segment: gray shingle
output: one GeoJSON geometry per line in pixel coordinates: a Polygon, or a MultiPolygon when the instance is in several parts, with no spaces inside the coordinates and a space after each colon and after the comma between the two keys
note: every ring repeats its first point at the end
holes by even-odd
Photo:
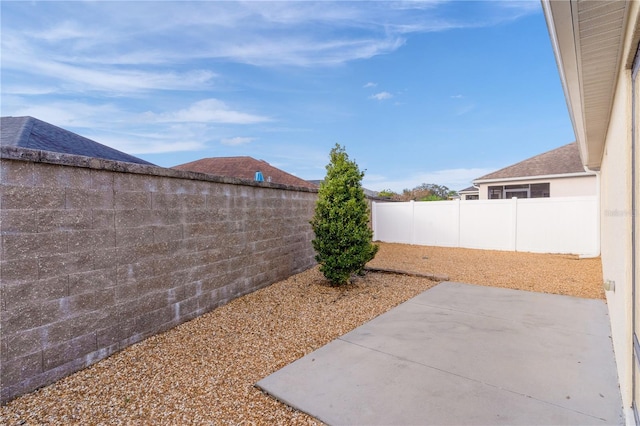
{"type": "Polygon", "coordinates": [[[577,143],[574,142],[535,156],[499,170],[478,178],[473,182],[478,181],[494,179],[503,179],[542,176],[567,174],[574,173],[585,173],[577,143]]]}
{"type": "Polygon", "coordinates": [[[29,116],[23,117],[0,117],[0,144],[4,146],[10,146],[84,156],[131,163],[154,165],[149,162],[101,144],[72,132],[29,116]]]}

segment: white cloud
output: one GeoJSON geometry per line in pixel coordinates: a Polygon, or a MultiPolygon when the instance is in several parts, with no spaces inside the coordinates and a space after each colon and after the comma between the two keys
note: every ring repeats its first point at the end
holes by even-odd
{"type": "Polygon", "coordinates": [[[378,86],[376,85],[378,84],[373,82],[369,82],[367,83],[362,87],[365,88],[370,88],[378,86]]]}
{"type": "Polygon", "coordinates": [[[392,98],[393,96],[391,93],[384,91],[379,93],[370,96],[370,97],[368,98],[373,99],[380,101],[392,98]]]}
{"type": "Polygon", "coordinates": [[[479,168],[459,168],[457,169],[447,169],[409,175],[405,177],[399,177],[391,178],[381,175],[371,175],[365,174],[363,181],[363,186],[369,189],[377,191],[388,189],[400,193],[404,189],[411,189],[423,183],[429,183],[447,186],[450,190],[458,190],[463,189],[471,185],[472,181],[495,170],[491,169],[479,168]]]}
{"type": "Polygon", "coordinates": [[[199,141],[193,141],[183,140],[178,137],[168,141],[152,136],[146,137],[136,137],[124,136],[122,137],[104,134],[99,132],[93,133],[89,132],[82,135],[103,144],[132,155],[147,154],[157,154],[201,150],[206,149],[206,145],[199,141]]]}
{"type": "Polygon", "coordinates": [[[455,99],[460,99],[464,98],[464,96],[460,94],[456,94],[458,95],[454,95],[450,96],[450,98],[455,99]]]}
{"type": "Polygon", "coordinates": [[[267,117],[246,113],[234,110],[218,99],[211,98],[196,102],[188,108],[172,112],[160,113],[147,112],[143,114],[143,118],[152,122],[190,122],[213,123],[242,124],[251,124],[272,121],[267,117]]]}
{"type": "Polygon", "coordinates": [[[221,141],[222,145],[235,146],[246,144],[247,144],[255,140],[255,138],[249,137],[235,137],[231,138],[222,138],[221,141]]]}

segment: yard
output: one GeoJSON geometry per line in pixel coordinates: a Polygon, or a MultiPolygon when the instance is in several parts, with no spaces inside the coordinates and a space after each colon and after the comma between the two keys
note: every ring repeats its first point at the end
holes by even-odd
{"type": "MultiPolygon", "coordinates": [[[[316,267],[307,271],[238,299],[201,317],[130,347],[88,368],[45,388],[19,398],[0,408],[0,424],[40,424],[44,423],[113,424],[137,423],[160,424],[318,424],[315,420],[274,400],[254,387],[254,383],[293,361],[436,284],[426,279],[404,275],[369,273],[345,288],[330,288],[316,267]]],[[[521,253],[404,245],[383,243],[371,266],[413,272],[445,274],[453,281],[603,299],[601,264],[599,259],[579,259],[575,256],[521,253]]]]}

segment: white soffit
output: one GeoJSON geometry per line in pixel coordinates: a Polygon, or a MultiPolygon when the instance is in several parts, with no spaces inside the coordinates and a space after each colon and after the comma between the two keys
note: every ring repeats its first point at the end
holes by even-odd
{"type": "Polygon", "coordinates": [[[598,170],[602,159],[619,67],[621,66],[625,24],[628,5],[626,1],[610,0],[575,0],[571,1],[557,0],[543,0],[543,5],[570,113],[580,148],[583,163],[591,169],[598,170]]]}

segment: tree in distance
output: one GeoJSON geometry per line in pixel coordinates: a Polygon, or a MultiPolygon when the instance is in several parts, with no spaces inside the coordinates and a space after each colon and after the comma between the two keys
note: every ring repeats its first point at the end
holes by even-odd
{"type": "Polygon", "coordinates": [[[320,187],[314,216],[310,222],[316,238],[311,242],[316,252],[315,260],[320,264],[320,270],[333,286],[345,285],[354,273],[361,274],[366,263],[373,259],[379,247],[372,243],[373,233],[369,226],[369,210],[361,183],[364,173],[360,171],[355,161],[350,160],[344,148],[337,143],[330,153],[330,162],[326,167],[327,175],[320,187]]]}

